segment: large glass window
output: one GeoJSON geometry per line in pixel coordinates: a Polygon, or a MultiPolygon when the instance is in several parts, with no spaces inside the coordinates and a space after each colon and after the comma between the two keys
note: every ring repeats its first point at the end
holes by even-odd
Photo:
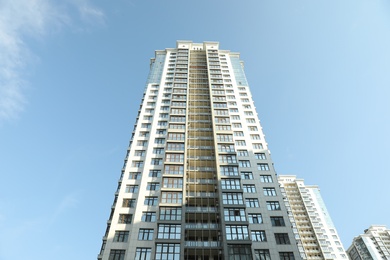
{"type": "Polygon", "coordinates": [[[184,172],[184,166],[182,165],[165,165],[164,170],[165,174],[171,174],[182,175],[184,172]]]}
{"type": "Polygon", "coordinates": [[[269,165],[265,163],[264,163],[257,164],[258,168],[257,166],[258,170],[263,171],[269,171],[269,165]]]}
{"type": "Polygon", "coordinates": [[[251,245],[242,245],[236,244],[238,245],[228,245],[228,253],[229,255],[227,259],[230,260],[253,260],[252,258],[251,249],[251,245]]]}
{"type": "Polygon", "coordinates": [[[126,185],[126,187],[125,192],[128,193],[137,193],[139,188],[138,185],[126,185]]]}
{"type": "Polygon", "coordinates": [[[158,199],[157,197],[153,196],[154,197],[148,196],[146,198],[145,196],[144,205],[153,206],[157,205],[158,199]]]}
{"type": "Polygon", "coordinates": [[[247,240],[249,239],[248,228],[247,226],[239,225],[226,225],[226,229],[225,227],[226,233],[226,240],[247,240]]]}
{"type": "Polygon", "coordinates": [[[280,260],[295,260],[295,258],[293,252],[280,252],[279,254],[280,260]]]}
{"type": "Polygon", "coordinates": [[[223,198],[223,204],[235,205],[239,204],[243,204],[243,198],[242,193],[224,193],[222,194],[223,198]]]}
{"type": "Polygon", "coordinates": [[[156,253],[155,260],[180,260],[180,244],[166,243],[157,243],[156,246],[156,253]]]}
{"type": "Polygon", "coordinates": [[[224,211],[224,217],[225,221],[246,221],[245,210],[240,208],[225,208],[224,211]]]}
{"type": "Polygon", "coordinates": [[[259,203],[258,199],[256,198],[249,198],[245,199],[246,206],[249,207],[256,207],[256,208],[260,206],[259,203]]]}
{"type": "Polygon", "coordinates": [[[244,184],[243,187],[244,192],[249,193],[254,193],[256,192],[256,188],[254,184],[244,184]]]}
{"type": "Polygon", "coordinates": [[[181,235],[181,225],[179,224],[159,224],[158,227],[158,233],[157,238],[162,239],[180,239],[181,235]]]}
{"type": "Polygon", "coordinates": [[[183,179],[181,178],[170,178],[166,177],[164,178],[163,179],[163,187],[166,188],[182,188],[183,186],[183,179]]]}
{"type": "Polygon", "coordinates": [[[175,207],[160,207],[160,212],[159,217],[160,215],[160,220],[181,220],[182,210],[181,208],[175,207]]]}
{"type": "Polygon", "coordinates": [[[177,203],[181,204],[182,202],[182,193],[180,192],[162,192],[161,195],[162,195],[161,200],[162,203],[173,203],[177,204],[177,203]]]}
{"type": "Polygon", "coordinates": [[[289,237],[287,233],[276,233],[274,234],[275,236],[276,244],[290,244],[290,242],[289,237]]]}
{"type": "Polygon", "coordinates": [[[184,143],[167,143],[167,150],[174,151],[184,151],[184,143]]]}
{"type": "Polygon", "coordinates": [[[131,214],[120,214],[119,217],[118,223],[121,224],[131,224],[132,218],[133,215],[131,214]]]}
{"type": "Polygon", "coordinates": [[[272,216],[274,217],[270,217],[272,226],[285,226],[285,224],[284,220],[282,216],[272,216]]]}
{"type": "Polygon", "coordinates": [[[263,192],[264,196],[276,196],[276,192],[275,188],[271,188],[268,187],[264,188],[263,187],[263,192]]]}
{"type": "Polygon", "coordinates": [[[136,199],[130,199],[124,198],[126,199],[123,199],[122,207],[126,207],[133,208],[135,207],[136,199]]]}
{"type": "Polygon", "coordinates": [[[184,162],[184,154],[175,154],[171,153],[173,154],[166,154],[166,162],[184,162]]]}
{"type": "Polygon", "coordinates": [[[278,201],[268,201],[266,203],[267,205],[267,209],[270,210],[281,210],[280,205],[278,201]]]}
{"type": "Polygon", "coordinates": [[[226,176],[239,176],[238,167],[236,166],[220,166],[221,174],[221,175],[226,176]]]}
{"type": "Polygon", "coordinates": [[[260,181],[266,183],[271,183],[273,182],[272,177],[271,175],[260,175],[260,181]]]}
{"type": "Polygon", "coordinates": [[[221,188],[224,189],[241,189],[240,182],[240,180],[238,179],[222,179],[221,182],[221,188]]]}

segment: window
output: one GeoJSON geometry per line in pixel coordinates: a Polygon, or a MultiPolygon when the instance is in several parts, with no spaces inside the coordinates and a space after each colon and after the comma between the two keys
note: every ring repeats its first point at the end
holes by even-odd
{"type": "Polygon", "coordinates": [[[263,194],[266,196],[276,196],[276,192],[275,188],[271,188],[268,187],[264,188],[263,189],[263,194]]]}
{"type": "Polygon", "coordinates": [[[147,196],[146,198],[145,196],[144,205],[153,206],[157,205],[158,200],[157,197],[155,197],[147,196]]]}
{"type": "Polygon", "coordinates": [[[253,260],[252,258],[251,249],[251,245],[240,245],[236,244],[238,245],[228,245],[228,249],[229,259],[232,260],[253,260]]]}
{"type": "Polygon", "coordinates": [[[221,188],[224,189],[241,189],[240,182],[240,180],[238,179],[222,179],[221,182],[221,188]]]}
{"type": "Polygon", "coordinates": [[[156,213],[154,212],[143,212],[142,216],[141,218],[142,222],[155,222],[156,220],[156,213]]]}
{"type": "Polygon", "coordinates": [[[164,144],[165,143],[165,139],[163,138],[156,138],[155,140],[155,144],[164,144]]]}
{"type": "Polygon", "coordinates": [[[134,208],[135,206],[136,199],[123,199],[122,207],[125,207],[134,208]]]}
{"type": "Polygon", "coordinates": [[[167,150],[174,151],[184,151],[184,143],[167,143],[167,150]]]}
{"type": "Polygon", "coordinates": [[[249,215],[248,213],[249,223],[254,224],[259,224],[263,223],[262,216],[261,214],[257,213],[250,213],[249,215]]]}
{"type": "Polygon", "coordinates": [[[285,224],[284,220],[282,216],[273,216],[275,217],[270,217],[272,226],[285,226],[285,224]]]}
{"type": "Polygon", "coordinates": [[[277,246],[278,245],[286,245],[290,244],[290,239],[288,238],[288,234],[286,233],[275,233],[275,238],[277,246]]]}
{"type": "Polygon", "coordinates": [[[253,118],[247,118],[246,121],[248,123],[255,123],[255,119],[253,118]]]}
{"type": "Polygon", "coordinates": [[[223,198],[223,204],[235,205],[239,204],[243,204],[243,198],[242,193],[224,193],[222,194],[223,198]]]}
{"type": "Polygon", "coordinates": [[[166,154],[166,162],[184,162],[184,154],[166,154]]]}
{"type": "Polygon", "coordinates": [[[271,183],[273,182],[272,177],[271,175],[260,175],[260,181],[266,183],[271,183]]]}
{"type": "Polygon", "coordinates": [[[253,112],[251,111],[245,111],[244,114],[248,116],[252,116],[253,114],[253,112]]]}
{"type": "Polygon", "coordinates": [[[237,152],[238,156],[248,156],[249,155],[247,150],[238,150],[237,152]]]}
{"type": "Polygon", "coordinates": [[[138,185],[126,185],[126,188],[125,192],[128,193],[137,193],[138,191],[138,187],[139,189],[138,185]]]}
{"type": "Polygon", "coordinates": [[[240,131],[234,131],[234,136],[244,136],[244,132],[240,131]]]}
{"type": "Polygon", "coordinates": [[[234,155],[219,155],[219,162],[222,163],[237,163],[236,156],[234,155]]]}
{"type": "Polygon", "coordinates": [[[182,210],[181,208],[175,207],[160,207],[160,215],[159,213],[160,220],[181,220],[182,210]]]}
{"type": "Polygon", "coordinates": [[[141,128],[145,128],[148,129],[152,126],[151,125],[150,123],[142,123],[141,126],[141,128]]]}
{"type": "Polygon", "coordinates": [[[162,195],[161,202],[164,203],[173,203],[177,204],[177,203],[181,204],[182,202],[182,193],[180,192],[162,192],[161,195],[162,195]]]}
{"type": "Polygon", "coordinates": [[[231,130],[231,126],[229,125],[218,125],[217,124],[216,129],[222,131],[220,130],[224,131],[231,130]]]}
{"type": "Polygon", "coordinates": [[[149,177],[160,177],[161,175],[161,170],[150,170],[149,173],[149,177]]]}
{"type": "Polygon", "coordinates": [[[281,210],[280,205],[278,201],[268,201],[266,203],[267,205],[267,209],[270,210],[281,210]]]}
{"type": "Polygon", "coordinates": [[[149,137],[149,132],[147,132],[143,131],[145,132],[140,132],[139,135],[141,137],[149,137]]]}
{"type": "Polygon", "coordinates": [[[253,179],[253,175],[252,172],[241,172],[241,179],[253,179]]]}
{"type": "Polygon", "coordinates": [[[125,258],[125,250],[113,249],[110,250],[109,260],[124,260],[125,258]]]}
{"type": "Polygon", "coordinates": [[[240,160],[239,162],[239,166],[242,167],[246,168],[251,167],[250,161],[248,160],[240,160]]]}
{"type": "Polygon", "coordinates": [[[163,187],[166,188],[182,188],[183,186],[183,179],[181,178],[169,178],[165,177],[167,178],[163,178],[163,187]]]}
{"type": "Polygon", "coordinates": [[[130,172],[129,175],[129,179],[139,180],[141,177],[141,173],[139,172],[130,172]]]}
{"type": "Polygon", "coordinates": [[[236,108],[230,108],[230,110],[229,108],[230,112],[234,113],[238,113],[240,111],[236,108]]]}
{"type": "Polygon", "coordinates": [[[250,137],[252,140],[260,140],[260,135],[256,134],[251,134],[250,137]]]}
{"type": "Polygon", "coordinates": [[[132,161],[132,167],[143,167],[143,161],[132,161]]]}
{"type": "Polygon", "coordinates": [[[160,186],[160,184],[156,182],[148,182],[147,185],[147,190],[159,190],[160,186]]]}
{"type": "Polygon", "coordinates": [[[247,198],[246,200],[245,198],[246,206],[249,207],[254,207],[258,208],[260,206],[259,203],[258,199],[256,198],[247,198]]]}
{"type": "Polygon", "coordinates": [[[153,154],[163,154],[164,152],[164,148],[154,148],[153,150],[153,154]]]}
{"type": "Polygon", "coordinates": [[[255,259],[258,260],[271,260],[270,253],[268,249],[256,249],[254,250],[255,252],[255,259]]]}
{"type": "Polygon", "coordinates": [[[181,124],[169,124],[169,128],[172,129],[185,129],[185,125],[181,124]]]}
{"type": "Polygon", "coordinates": [[[258,170],[263,171],[269,171],[269,167],[268,164],[264,163],[259,163],[261,164],[257,164],[258,168],[257,166],[258,170]]]}
{"type": "Polygon", "coordinates": [[[162,165],[162,159],[160,158],[152,158],[151,161],[151,165],[162,165]]]}
{"type": "Polygon", "coordinates": [[[245,211],[244,209],[236,208],[225,208],[224,211],[224,217],[225,221],[246,221],[245,211]]]}
{"type": "Polygon", "coordinates": [[[240,123],[234,123],[232,124],[234,128],[242,128],[242,124],[240,123]]]}
{"type": "Polygon", "coordinates": [[[238,167],[234,166],[220,166],[221,174],[225,176],[239,176],[238,167]]]}
{"type": "Polygon", "coordinates": [[[181,225],[179,224],[159,224],[158,227],[158,233],[157,238],[162,239],[180,239],[181,235],[181,225]]]}
{"type": "Polygon", "coordinates": [[[119,214],[119,218],[118,223],[121,224],[131,224],[132,218],[132,214],[119,214]]]}
{"type": "Polygon", "coordinates": [[[157,243],[156,246],[156,253],[155,260],[163,260],[167,259],[172,260],[180,260],[180,244],[166,243],[157,243]]]}
{"type": "Polygon", "coordinates": [[[156,125],[161,126],[167,126],[168,122],[167,124],[167,121],[158,121],[158,124],[156,125]]]}
{"type": "Polygon", "coordinates": [[[253,184],[244,184],[243,187],[244,192],[249,193],[255,193],[256,191],[255,185],[253,184]]]}
{"type": "Polygon", "coordinates": [[[145,115],[143,119],[146,120],[150,121],[152,118],[152,116],[146,115],[145,115]]]}
{"type": "Polygon", "coordinates": [[[127,242],[128,240],[129,235],[129,231],[115,231],[115,233],[114,237],[113,242],[127,242]]]}
{"type": "Polygon", "coordinates": [[[253,149],[263,149],[263,145],[260,143],[254,143],[253,145],[253,149]]]}
{"type": "Polygon", "coordinates": [[[295,260],[295,258],[293,252],[279,252],[279,254],[280,260],[295,260]]]}
{"type": "Polygon", "coordinates": [[[152,240],[153,238],[154,230],[152,229],[139,229],[138,238],[138,240],[152,240]]]}
{"type": "Polygon", "coordinates": [[[234,142],[236,143],[235,144],[238,146],[245,146],[246,144],[245,140],[238,140],[234,142]]]}
{"type": "Polygon", "coordinates": [[[255,155],[256,159],[265,160],[266,158],[266,157],[265,153],[255,153],[255,155]]]}
{"type": "Polygon", "coordinates": [[[136,253],[135,260],[150,260],[151,258],[151,248],[141,248],[137,247],[136,249],[136,253]]]}
{"type": "Polygon", "coordinates": [[[169,174],[182,175],[184,172],[184,166],[182,165],[165,165],[164,170],[165,174],[169,174]]]}
{"type": "Polygon", "coordinates": [[[263,242],[267,241],[265,231],[261,230],[254,230],[256,231],[251,231],[251,239],[252,241],[263,242]]]}
{"type": "Polygon", "coordinates": [[[183,133],[168,133],[168,140],[185,140],[185,134],[183,133]]]}
{"type": "Polygon", "coordinates": [[[226,240],[247,240],[249,239],[248,228],[247,226],[237,225],[226,225],[226,229],[225,227],[226,233],[226,240]]]}
{"type": "Polygon", "coordinates": [[[217,134],[217,141],[227,142],[232,141],[233,141],[233,136],[228,134],[217,134]]]}
{"type": "Polygon", "coordinates": [[[240,116],[238,115],[232,115],[231,118],[233,120],[240,120],[240,116]]]}
{"type": "Polygon", "coordinates": [[[234,149],[234,145],[232,144],[218,144],[218,151],[221,152],[232,152],[236,151],[234,149]]]}

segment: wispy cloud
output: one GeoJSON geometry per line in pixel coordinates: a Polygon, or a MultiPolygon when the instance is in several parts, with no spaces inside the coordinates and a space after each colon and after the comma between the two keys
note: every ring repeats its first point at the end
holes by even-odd
{"type": "Polygon", "coordinates": [[[87,0],[70,0],[60,5],[48,0],[0,0],[0,122],[17,117],[24,108],[27,102],[24,92],[28,83],[25,71],[30,66],[36,57],[29,47],[26,40],[28,38],[34,38],[37,40],[44,40],[50,32],[81,25],[104,24],[105,15],[101,10],[94,6],[87,0]],[[76,17],[71,15],[75,9],[80,16],[76,17]]]}

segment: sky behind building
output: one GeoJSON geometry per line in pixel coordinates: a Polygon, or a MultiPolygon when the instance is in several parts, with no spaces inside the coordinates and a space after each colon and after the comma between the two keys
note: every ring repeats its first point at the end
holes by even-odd
{"type": "Polygon", "coordinates": [[[388,163],[390,122],[390,5],[388,1],[274,1],[224,1],[188,3],[179,1],[149,2],[119,0],[115,2],[93,1],[4,0],[0,4],[0,171],[2,178],[0,185],[0,259],[94,259],[98,252],[119,176],[149,69],[149,58],[154,57],[154,50],[174,47],[177,40],[218,41],[222,49],[240,52],[249,84],[278,174],[293,174],[311,184],[319,185],[323,198],[344,245],[348,247],[353,237],[372,224],[389,225],[388,188],[390,167],[388,163]]]}

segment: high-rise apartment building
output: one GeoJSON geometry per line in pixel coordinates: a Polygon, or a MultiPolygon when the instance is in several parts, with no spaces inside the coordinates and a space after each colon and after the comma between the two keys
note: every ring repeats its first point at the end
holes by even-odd
{"type": "Polygon", "coordinates": [[[176,47],[157,51],[151,61],[150,72],[120,179],[98,259],[105,260],[151,259],[155,260],[168,259],[204,260],[229,259],[245,260],[260,259],[300,259],[299,253],[267,146],[238,53],[219,49],[218,42],[193,43],[189,41],[178,41],[176,47]]]}
{"type": "Polygon", "coordinates": [[[352,243],[347,252],[351,260],[367,260],[386,259],[390,259],[390,230],[383,225],[373,225],[364,231],[364,233],[354,238],[352,243]]]}
{"type": "Polygon", "coordinates": [[[281,175],[277,178],[281,186],[281,191],[285,198],[285,204],[288,211],[289,217],[293,227],[293,231],[296,236],[301,254],[303,259],[323,259],[329,260],[348,259],[347,255],[345,251],[336,229],[333,223],[320,193],[319,187],[315,185],[306,185],[302,179],[297,179],[296,176],[288,175],[281,175]]]}

